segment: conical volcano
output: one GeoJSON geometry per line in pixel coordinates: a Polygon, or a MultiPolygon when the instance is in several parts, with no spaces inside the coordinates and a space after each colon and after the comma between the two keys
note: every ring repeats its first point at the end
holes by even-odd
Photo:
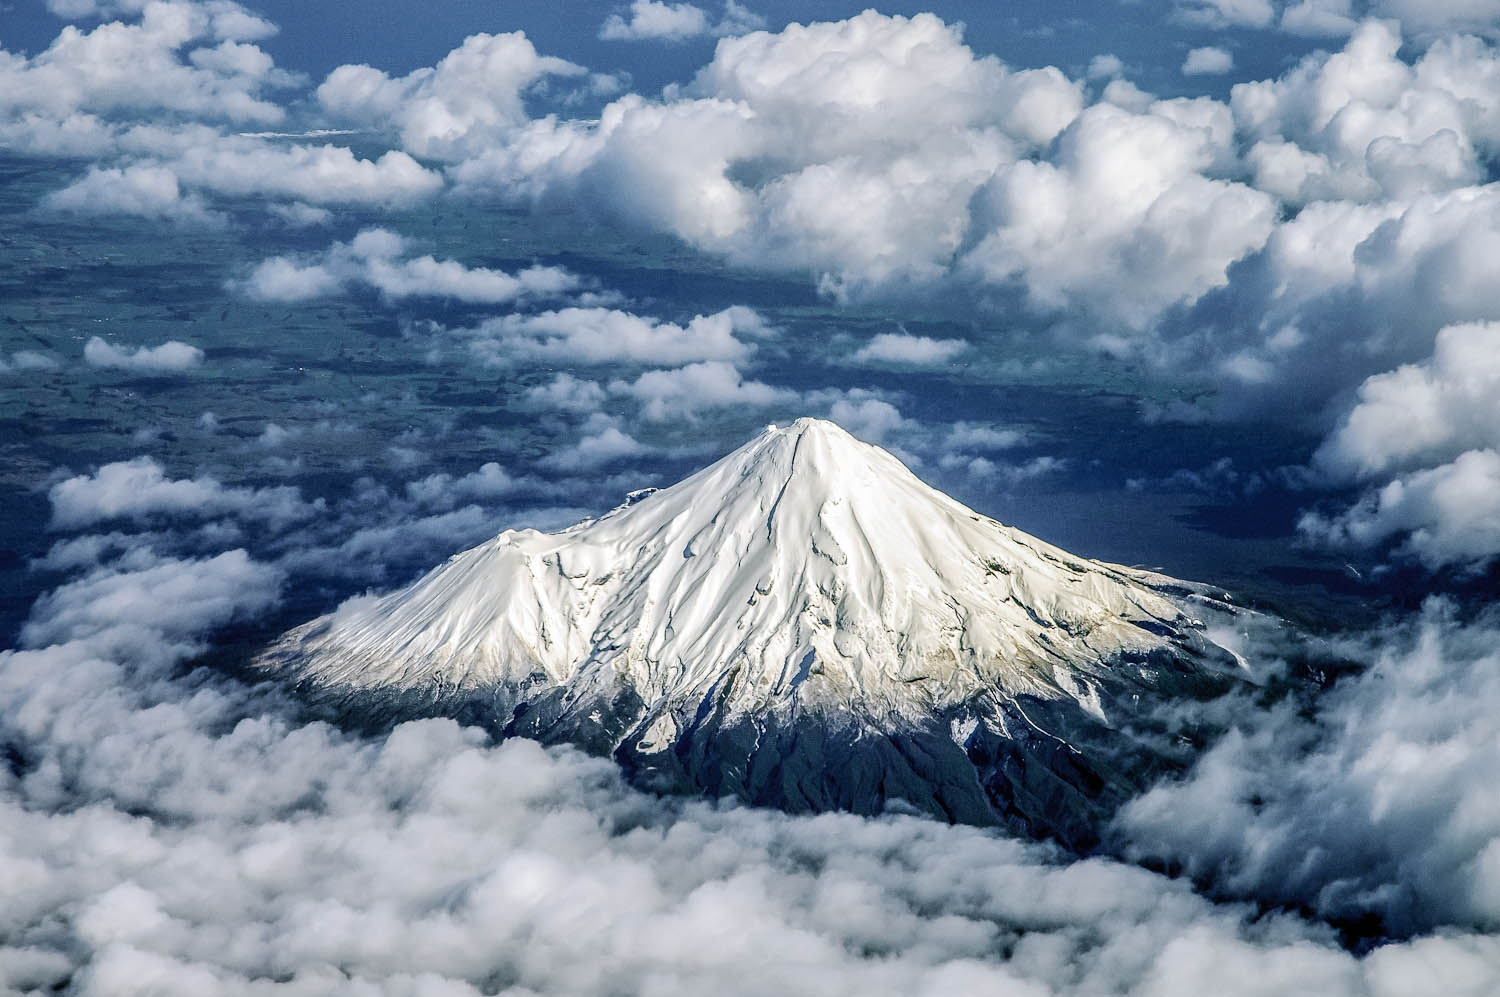
{"type": "MultiPolygon", "coordinates": [[[[1202,635],[1192,586],[1080,558],[975,512],[920,481],[895,457],[824,420],[802,419],[764,433],[673,487],[640,495],[603,517],[554,534],[512,530],[453,558],[408,588],[382,597],[358,599],[286,636],[263,660],[295,673],[307,687],[357,703],[440,709],[458,704],[496,729],[610,752],[634,772],[675,788],[695,787],[803,809],[876,809],[895,797],[944,816],[978,821],[1012,816],[1010,802],[989,800],[972,754],[990,757],[989,741],[1045,737],[1076,753],[1072,743],[1031,714],[1060,715],[1107,730],[1121,693],[1209,681],[1227,657],[1202,635]],[[830,754],[854,756],[860,741],[883,744],[851,773],[829,773],[830,754]],[[946,746],[937,760],[930,743],[908,758],[907,748],[936,734],[946,746]]],[[[1084,760],[1077,764],[1100,789],[1110,782],[1084,760]]]]}

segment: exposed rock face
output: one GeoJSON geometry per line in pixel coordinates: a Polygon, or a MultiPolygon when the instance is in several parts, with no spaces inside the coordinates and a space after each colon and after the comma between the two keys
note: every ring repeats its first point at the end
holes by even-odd
{"type": "Polygon", "coordinates": [[[1170,756],[1131,733],[1162,697],[1203,694],[1231,681],[1235,662],[1202,634],[1203,591],[1171,579],[1082,559],[970,510],[915,478],[896,458],[824,421],[805,419],[762,435],[676,486],[637,497],[607,515],[555,534],[512,530],[455,557],[403,591],[351,603],[286,635],[261,661],[294,674],[304,686],[362,712],[454,711],[501,731],[613,754],[639,781],[667,790],[695,789],[789,809],[877,811],[895,801],[954,821],[1006,823],[1081,847],[1092,844],[1095,824],[1170,756]]]}

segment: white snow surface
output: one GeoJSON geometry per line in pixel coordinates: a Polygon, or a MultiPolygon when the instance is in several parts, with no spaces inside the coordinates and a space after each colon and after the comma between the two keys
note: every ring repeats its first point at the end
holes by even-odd
{"type": "Polygon", "coordinates": [[[503,684],[523,689],[632,687],[654,711],[688,706],[727,686],[736,713],[791,702],[918,717],[986,691],[1072,698],[1097,711],[1097,691],[1090,681],[1118,652],[1159,648],[1169,641],[1136,623],[1185,632],[1199,628],[1164,590],[1173,580],[1086,560],[977,513],[920,481],[897,458],[824,420],[804,419],[766,432],[684,481],[561,532],[509,531],[454,557],[402,591],[351,600],[332,614],[289,633],[272,655],[318,685],[354,690],[444,693],[503,684]]]}

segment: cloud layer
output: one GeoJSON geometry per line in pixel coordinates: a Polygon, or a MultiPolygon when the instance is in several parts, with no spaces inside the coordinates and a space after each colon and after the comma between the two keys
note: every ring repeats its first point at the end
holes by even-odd
{"type": "MultiPolygon", "coordinates": [[[[1415,976],[1453,993],[1478,993],[1500,968],[1494,938],[1461,931],[1382,947],[1359,959],[1335,947],[1327,929],[1289,917],[1205,901],[1182,883],[1106,859],[1071,860],[1045,847],[911,817],[798,816],[645,796],[623,786],[611,763],[515,740],[498,746],[448,720],[415,721],[366,739],[294,718],[272,693],[175,667],[209,628],[268,608],[281,579],[237,550],[202,560],[154,559],[94,571],[43,598],[25,632],[29,649],[5,653],[0,685],[11,704],[0,731],[16,758],[0,795],[0,832],[14,899],[0,914],[0,979],[16,990],[69,983],[82,993],[465,993],[644,992],[933,993],[996,989],[1011,993],[1281,993],[1293,985],[1331,994],[1402,993],[1415,976]]],[[[1319,894],[1331,907],[1383,908],[1401,898],[1375,889],[1382,881],[1412,884],[1414,909],[1467,925],[1493,917],[1484,832],[1451,803],[1484,799],[1485,757],[1452,752],[1437,731],[1484,742],[1486,699],[1452,713],[1449,693],[1487,691],[1493,650],[1475,653],[1487,630],[1456,630],[1436,618],[1414,648],[1388,651],[1380,671],[1330,703],[1330,715],[1376,707],[1373,722],[1319,744],[1306,763],[1267,760],[1231,738],[1187,783],[1146,796],[1131,819],[1140,839],[1232,863],[1242,843],[1250,866],[1223,882],[1293,891],[1327,869],[1279,860],[1256,840],[1318,844],[1374,892],[1345,888],[1319,894]],[[1416,736],[1438,766],[1440,793],[1396,796],[1419,805],[1380,806],[1403,771],[1385,761],[1416,736]],[[1357,848],[1386,845],[1397,868],[1344,853],[1351,816],[1363,814],[1387,835],[1354,839],[1357,848]],[[1226,767],[1269,793],[1263,813],[1242,814],[1245,785],[1221,777],[1226,767]],[[1198,808],[1203,793],[1222,798],[1218,809],[1198,808]]],[[[1281,715],[1254,743],[1312,734],[1281,715]]]]}
{"type": "Polygon", "coordinates": [[[470,268],[456,261],[438,260],[430,255],[410,257],[406,239],[385,229],[373,228],[361,231],[349,243],[336,243],[323,253],[303,258],[279,256],[262,261],[239,286],[250,297],[264,301],[301,301],[368,286],[391,301],[414,297],[447,298],[471,304],[508,304],[531,298],[556,298],[580,287],[580,278],[559,267],[531,266],[515,274],[488,268],[470,268]]]}

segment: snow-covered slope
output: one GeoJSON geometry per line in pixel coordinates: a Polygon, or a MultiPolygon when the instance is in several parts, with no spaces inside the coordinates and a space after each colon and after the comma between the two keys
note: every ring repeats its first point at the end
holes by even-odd
{"type": "Polygon", "coordinates": [[[359,722],[418,713],[452,713],[504,735],[522,735],[611,755],[637,780],[651,787],[726,795],[798,811],[833,809],[877,813],[896,801],[946,819],[1008,825],[1086,849],[1117,806],[1180,757],[1193,738],[1161,725],[1163,702],[1222,692],[1235,660],[1207,639],[1195,616],[1213,602],[1186,583],[1077,557],[974,512],[924,484],[893,456],[824,421],[804,419],[762,435],[672,488],[640,494],[609,514],[555,534],[511,530],[452,559],[403,591],[355,600],[280,639],[259,661],[359,722]]]}
{"type": "Polygon", "coordinates": [[[989,689],[1094,702],[1092,677],[1123,653],[1145,654],[1190,634],[1194,622],[1146,576],[1077,557],[972,511],[920,481],[896,458],[823,420],[805,419],[774,428],[682,482],[562,532],[510,531],[455,557],[408,588],[379,598],[362,598],[291,634],[275,654],[320,686],[442,694],[466,688],[628,685],[645,703],[696,704],[732,674],[731,709],[752,712],[786,700],[915,719],[989,689]]]}

